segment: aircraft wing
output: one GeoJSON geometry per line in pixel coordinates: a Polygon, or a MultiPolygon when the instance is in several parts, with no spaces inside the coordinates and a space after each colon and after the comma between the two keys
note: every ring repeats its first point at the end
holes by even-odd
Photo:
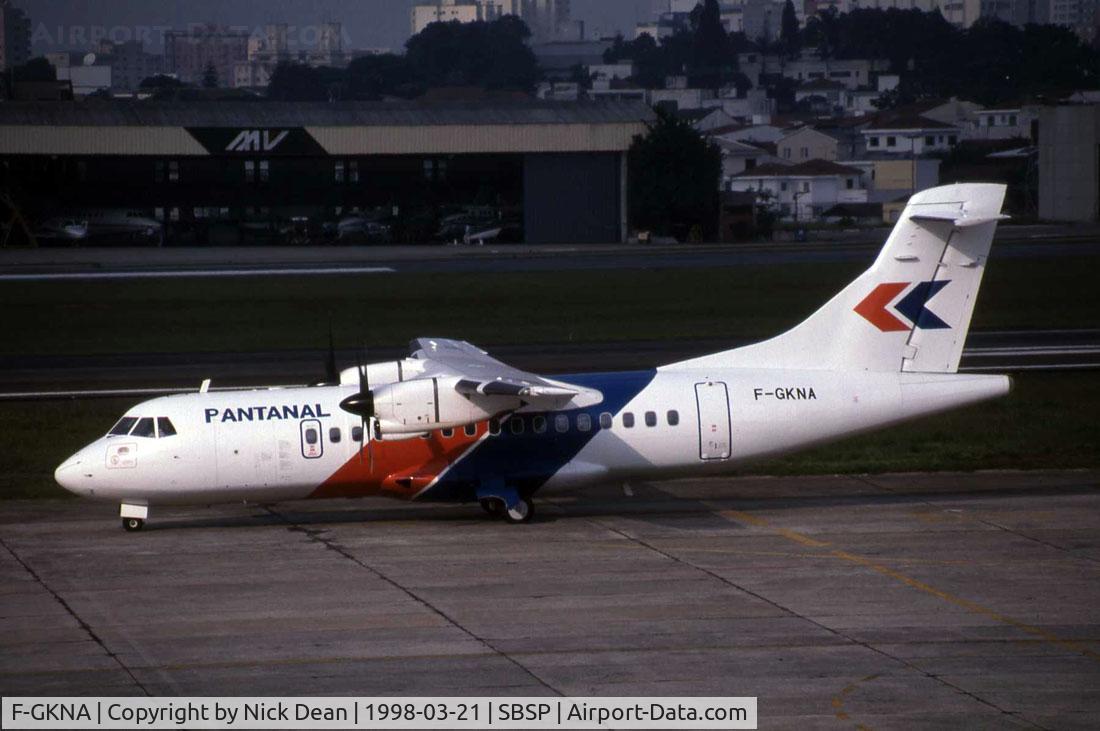
{"type": "Polygon", "coordinates": [[[577,400],[576,406],[589,405],[602,401],[602,394],[591,389],[547,378],[517,369],[489,356],[487,352],[465,341],[431,338],[421,338],[411,342],[412,357],[425,363],[424,375],[431,377],[458,377],[454,390],[468,396],[506,397],[541,407],[558,408],[577,400]]]}

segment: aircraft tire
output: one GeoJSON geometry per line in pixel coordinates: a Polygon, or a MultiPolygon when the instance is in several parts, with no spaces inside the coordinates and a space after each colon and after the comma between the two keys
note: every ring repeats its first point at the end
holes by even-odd
{"type": "Polygon", "coordinates": [[[492,518],[497,519],[505,517],[506,510],[504,502],[497,498],[485,498],[480,501],[481,508],[492,518]]]}
{"type": "Polygon", "coordinates": [[[535,512],[533,501],[522,497],[521,500],[512,508],[506,511],[504,517],[509,523],[516,524],[528,523],[533,519],[535,512]]]}
{"type": "Polygon", "coordinates": [[[136,532],[142,530],[145,521],[138,518],[122,518],[122,524],[125,531],[130,532],[136,532]]]}

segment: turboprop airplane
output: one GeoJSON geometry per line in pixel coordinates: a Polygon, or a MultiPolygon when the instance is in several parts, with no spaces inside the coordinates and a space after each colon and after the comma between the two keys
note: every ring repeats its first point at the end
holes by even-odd
{"type": "Polygon", "coordinates": [[[145,401],[127,412],[109,431],[56,469],[56,481],[77,495],[120,502],[124,528],[139,531],[154,506],[386,495],[416,501],[477,502],[490,514],[518,524],[532,519],[535,493],[603,482],[723,474],[744,461],[791,451],[1006,394],[1012,385],[1008,376],[959,374],[957,369],[1006,189],[998,184],[958,184],[914,194],[872,266],[799,326],[765,342],[642,371],[546,377],[512,368],[467,342],[426,338],[414,341],[410,357],[392,362],[365,364],[343,371],[338,385],[177,395],[145,401]]]}

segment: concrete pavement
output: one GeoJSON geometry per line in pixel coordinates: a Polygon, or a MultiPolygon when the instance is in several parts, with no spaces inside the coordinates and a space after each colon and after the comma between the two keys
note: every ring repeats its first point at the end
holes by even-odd
{"type": "Polygon", "coordinates": [[[0,694],[405,695],[758,695],[761,728],[1095,728],[1100,694],[1100,471],[697,480],[633,485],[631,498],[616,486],[543,498],[536,523],[517,527],[484,519],[477,507],[422,506],[370,500],[154,511],[143,534],[123,534],[115,506],[70,501],[0,502],[0,694]]]}

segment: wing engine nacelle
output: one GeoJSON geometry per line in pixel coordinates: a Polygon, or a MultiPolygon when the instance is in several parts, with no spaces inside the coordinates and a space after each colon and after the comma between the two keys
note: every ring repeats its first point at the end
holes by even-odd
{"type": "Polygon", "coordinates": [[[489,419],[501,413],[519,408],[522,404],[519,398],[504,398],[493,396],[463,395],[455,390],[459,377],[426,378],[382,385],[372,389],[375,414],[382,435],[419,434],[443,428],[453,428],[489,419]]]}
{"type": "MultiPolygon", "coordinates": [[[[424,371],[424,362],[411,358],[406,358],[401,360],[369,364],[365,366],[366,372],[366,381],[372,386],[377,386],[402,382],[419,378],[424,371]]],[[[360,375],[358,367],[352,367],[341,371],[340,376],[340,385],[360,385],[360,375]]]]}

